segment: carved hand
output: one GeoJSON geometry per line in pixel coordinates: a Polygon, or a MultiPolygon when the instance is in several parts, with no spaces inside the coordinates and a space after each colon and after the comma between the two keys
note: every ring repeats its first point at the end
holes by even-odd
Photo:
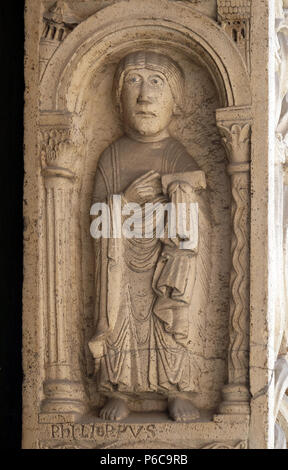
{"type": "Polygon", "coordinates": [[[137,179],[128,187],[124,193],[124,197],[128,202],[132,202],[140,204],[153,201],[158,196],[162,194],[162,188],[160,175],[156,171],[152,170],[137,179]]]}

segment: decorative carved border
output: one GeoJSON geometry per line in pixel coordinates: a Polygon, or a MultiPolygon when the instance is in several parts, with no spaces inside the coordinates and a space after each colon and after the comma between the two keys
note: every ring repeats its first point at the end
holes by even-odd
{"type": "Polygon", "coordinates": [[[231,449],[240,450],[247,449],[248,447],[247,441],[240,441],[235,445],[230,445],[224,442],[214,442],[210,444],[208,444],[201,448],[202,449],[231,449]]]}

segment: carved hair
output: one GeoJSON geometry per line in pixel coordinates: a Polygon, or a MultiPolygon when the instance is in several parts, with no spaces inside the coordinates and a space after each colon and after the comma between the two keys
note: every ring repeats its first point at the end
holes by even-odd
{"type": "Polygon", "coordinates": [[[152,51],[136,51],[125,56],[120,62],[116,71],[114,78],[113,90],[117,105],[121,110],[121,95],[125,76],[129,71],[137,69],[149,69],[160,72],[165,76],[170,87],[176,105],[181,109],[183,108],[184,98],[184,74],[179,65],[174,62],[171,58],[159,53],[152,51]]]}

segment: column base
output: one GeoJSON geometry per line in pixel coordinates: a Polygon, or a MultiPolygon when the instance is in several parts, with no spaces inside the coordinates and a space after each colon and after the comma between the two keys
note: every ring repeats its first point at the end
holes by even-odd
{"type": "Polygon", "coordinates": [[[86,410],[84,399],[83,387],[81,383],[67,380],[51,380],[44,383],[44,387],[45,398],[41,404],[41,414],[45,414],[50,413],[55,414],[83,414],[86,410]]]}
{"type": "Polygon", "coordinates": [[[40,412],[38,416],[38,420],[39,424],[55,424],[76,423],[80,421],[84,413],[83,412],[79,413],[73,412],[63,412],[59,413],[55,412],[40,412]]]}
{"type": "Polygon", "coordinates": [[[242,384],[227,384],[222,390],[223,400],[219,407],[219,414],[250,414],[250,394],[248,389],[246,385],[242,384]]]}

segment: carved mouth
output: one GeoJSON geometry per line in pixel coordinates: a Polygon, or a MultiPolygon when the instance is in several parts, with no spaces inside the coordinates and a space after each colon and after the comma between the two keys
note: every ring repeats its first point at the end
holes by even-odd
{"type": "Polygon", "coordinates": [[[140,115],[146,117],[156,117],[156,114],[152,112],[146,111],[139,111],[135,113],[137,114],[135,115],[140,115]]]}

